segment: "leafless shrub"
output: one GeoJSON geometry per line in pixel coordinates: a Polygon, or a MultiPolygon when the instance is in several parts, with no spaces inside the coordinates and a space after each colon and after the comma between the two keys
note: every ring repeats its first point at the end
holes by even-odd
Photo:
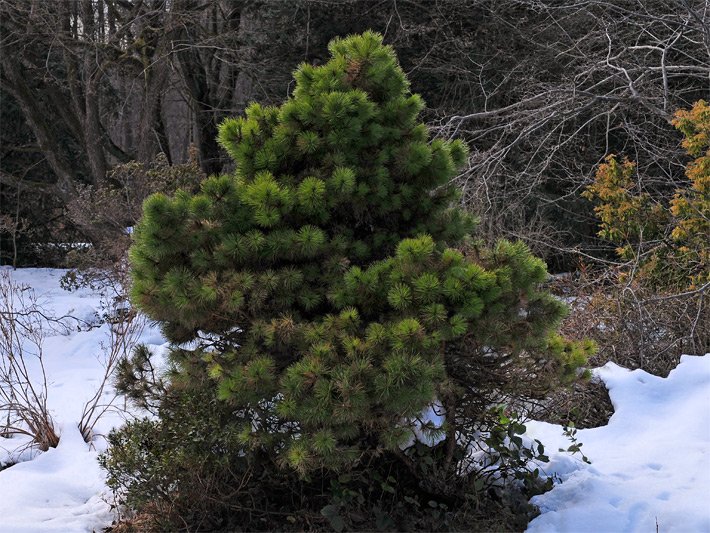
{"type": "Polygon", "coordinates": [[[190,150],[191,158],[186,164],[170,165],[165,155],[161,153],[148,163],[133,161],[118,165],[109,172],[106,178],[93,185],[80,187],[77,195],[68,205],[69,215],[72,221],[92,239],[94,255],[90,258],[94,261],[95,266],[100,267],[102,263],[114,262],[123,258],[130,243],[130,236],[126,229],[135,225],[141,216],[143,201],[151,194],[156,192],[171,193],[180,188],[194,190],[205,176],[200,169],[196,159],[197,155],[193,146],[190,150]]]}
{"type": "Polygon", "coordinates": [[[493,7],[514,38],[528,51],[525,59],[503,69],[492,53],[490,61],[474,64],[482,94],[487,95],[484,108],[443,118],[435,129],[441,136],[464,135],[472,147],[469,168],[457,179],[463,191],[462,201],[483,219],[480,230],[484,237],[514,236],[524,238],[539,254],[569,258],[562,248],[583,242],[587,253],[596,254],[593,236],[595,223],[590,206],[578,197],[581,189],[591,181],[594,170],[608,153],[624,153],[637,162],[642,187],[650,192],[668,192],[684,179],[686,157],[680,146],[680,136],[669,123],[675,110],[707,95],[710,66],[710,11],[706,0],[582,0],[574,2],[555,0],[502,0],[493,7]]]}
{"type": "MultiPolygon", "coordinates": [[[[58,444],[59,437],[48,406],[48,378],[45,366],[44,341],[49,334],[68,333],[68,321],[81,321],[67,315],[59,317],[53,315],[43,308],[34,291],[29,287],[15,283],[7,270],[0,270],[0,415],[0,436],[19,434],[31,437],[32,441],[42,452],[58,444]]],[[[84,406],[78,426],[87,443],[94,437],[94,429],[97,423],[106,412],[115,407],[116,393],[112,392],[106,397],[114,371],[121,360],[127,357],[136,344],[145,326],[145,318],[128,305],[125,290],[117,285],[112,285],[113,293],[105,291],[104,320],[109,323],[107,342],[101,343],[103,372],[96,390],[84,406]]]]}
{"type": "Polygon", "coordinates": [[[190,149],[191,158],[188,163],[170,166],[164,154],[159,154],[149,163],[130,162],[116,166],[107,177],[96,185],[81,187],[79,193],[68,205],[69,215],[74,224],[92,238],[92,246],[70,251],[67,260],[74,268],[65,275],[62,282],[63,288],[70,290],[84,286],[99,290],[108,287],[117,296],[129,284],[127,254],[131,241],[130,232],[141,216],[143,201],[151,194],[158,192],[170,194],[180,188],[193,191],[204,177],[196,161],[196,151],[190,149]]]}
{"type": "Polygon", "coordinates": [[[5,413],[0,422],[0,435],[23,434],[29,436],[39,449],[45,451],[58,445],[59,438],[47,405],[48,382],[44,363],[43,342],[51,326],[44,311],[39,304],[35,293],[28,287],[20,286],[12,281],[7,271],[0,271],[0,411],[5,413]]]}
{"type": "Polygon", "coordinates": [[[106,318],[110,324],[108,342],[100,344],[103,354],[102,364],[104,371],[97,389],[84,406],[79,424],[79,429],[87,444],[94,438],[94,429],[97,423],[106,412],[114,408],[118,393],[112,392],[108,400],[103,399],[117,367],[121,361],[127,358],[135,346],[144,329],[145,323],[145,318],[127,304],[127,299],[125,295],[121,298],[114,298],[109,306],[109,313],[106,318]]]}
{"type": "Polygon", "coordinates": [[[609,360],[630,369],[639,368],[658,375],[666,375],[677,365],[682,354],[703,354],[710,351],[710,311],[708,299],[709,284],[683,292],[661,292],[645,287],[631,279],[619,279],[614,270],[603,273],[590,273],[577,279],[558,282],[558,290],[577,296],[570,302],[573,311],[563,324],[564,333],[572,337],[580,338],[585,337],[594,339],[600,348],[590,365],[599,366],[609,360]]]}
{"type": "Polygon", "coordinates": [[[0,213],[0,235],[7,234],[10,238],[12,257],[11,263],[13,267],[17,267],[18,255],[18,238],[21,234],[25,234],[29,229],[29,222],[19,214],[19,209],[17,209],[13,216],[0,213]]]}
{"type": "MultiPolygon", "coordinates": [[[[659,290],[645,286],[627,273],[634,272],[633,265],[628,263],[613,265],[608,262],[594,267],[582,262],[574,274],[558,275],[551,283],[551,290],[568,303],[571,312],[562,324],[561,333],[571,339],[593,339],[598,347],[598,352],[589,359],[589,368],[599,367],[610,361],[629,369],[641,369],[656,375],[665,376],[676,367],[682,354],[704,354],[710,351],[710,310],[708,306],[708,284],[686,291],[659,290]]],[[[519,411],[532,418],[559,424],[573,423],[577,428],[596,427],[606,424],[614,411],[606,387],[598,380],[573,382],[571,388],[554,391],[540,401],[530,401],[519,411]]]]}

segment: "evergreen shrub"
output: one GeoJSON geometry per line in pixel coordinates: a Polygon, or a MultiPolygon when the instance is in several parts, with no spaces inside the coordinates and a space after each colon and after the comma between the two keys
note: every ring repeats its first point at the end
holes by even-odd
{"type": "MultiPolygon", "coordinates": [[[[301,65],[294,74],[296,82],[292,96],[280,107],[249,106],[244,117],[225,120],[219,130],[219,142],[236,162],[236,173],[205,179],[198,194],[152,195],[147,201],[130,250],[133,302],[160,325],[175,347],[170,356],[174,371],[169,387],[180,388],[182,383],[209,383],[210,402],[231,415],[218,421],[215,432],[227,427],[245,462],[306,485],[320,479],[321,502],[343,507],[342,487],[363,497],[348,500],[366,508],[374,494],[395,494],[399,518],[404,519],[415,501],[448,501],[449,508],[474,492],[475,465],[465,469],[466,443],[485,431],[492,405],[528,394],[543,394],[554,386],[574,380],[594,346],[566,341],[555,333],[566,307],[540,287],[547,277],[545,265],[520,242],[501,241],[489,248],[473,239],[474,221],[457,207],[458,191],[449,184],[466,161],[467,149],[461,141],[433,138],[418,117],[425,103],[412,93],[392,50],[378,34],[369,32],[330,42],[331,60],[321,66],[301,65]],[[429,408],[441,417],[424,417],[429,408]]],[[[321,515],[333,528],[333,506],[321,515]]],[[[347,527],[369,527],[349,515],[347,527]]],[[[163,408],[160,418],[171,419],[170,409],[163,408]]],[[[190,416],[204,416],[198,404],[190,416]]],[[[120,471],[121,459],[108,464],[120,471]]],[[[265,474],[249,483],[265,483],[265,474]]]]}
{"type": "Polygon", "coordinates": [[[583,194],[597,203],[595,211],[600,220],[600,236],[618,245],[617,252],[621,259],[628,261],[625,278],[635,276],[641,284],[660,290],[695,290],[710,283],[710,108],[704,100],[698,100],[690,110],[678,110],[672,123],[684,136],[682,145],[693,159],[686,166],[687,181],[679,186],[671,198],[653,196],[643,189],[643,179],[637,176],[636,164],[628,159],[619,160],[617,156],[611,154],[597,170],[594,181],[583,194]]]}

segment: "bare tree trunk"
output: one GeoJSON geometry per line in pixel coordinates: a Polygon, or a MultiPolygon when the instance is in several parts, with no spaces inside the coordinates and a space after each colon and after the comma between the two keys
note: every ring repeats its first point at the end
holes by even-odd
{"type": "Polygon", "coordinates": [[[70,201],[77,193],[75,174],[65,156],[51,123],[52,117],[42,112],[41,108],[37,105],[34,97],[23,76],[23,70],[17,60],[4,53],[1,58],[3,87],[14,97],[21,109],[29,126],[37,139],[38,143],[57,178],[56,187],[57,194],[66,202],[70,201]]]}

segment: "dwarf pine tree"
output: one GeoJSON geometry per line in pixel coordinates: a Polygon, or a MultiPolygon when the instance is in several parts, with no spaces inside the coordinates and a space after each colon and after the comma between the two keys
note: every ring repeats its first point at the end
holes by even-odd
{"type": "Polygon", "coordinates": [[[473,422],[461,407],[480,394],[473,379],[495,368],[497,395],[509,382],[537,378],[571,379],[592,347],[568,343],[553,334],[565,307],[539,287],[547,275],[545,265],[521,243],[502,242],[487,251],[468,238],[474,228],[473,219],[456,207],[457,191],[449,183],[466,161],[467,151],[463,142],[434,139],[419,117],[425,103],[411,91],[393,52],[377,33],[367,33],[330,42],[331,59],[323,66],[302,65],[296,70],[294,94],[280,107],[249,106],[244,117],[226,120],[220,127],[219,142],[236,162],[236,173],[205,179],[198,194],[155,195],[147,200],[130,255],[133,272],[132,300],[153,319],[160,322],[168,339],[177,345],[172,354],[180,375],[195,372],[210,376],[219,400],[230,403],[245,421],[236,437],[246,448],[265,450],[303,474],[315,468],[345,468],[371,454],[400,449],[410,441],[417,416],[436,399],[446,408],[444,431],[452,449],[458,433],[473,422]]]}

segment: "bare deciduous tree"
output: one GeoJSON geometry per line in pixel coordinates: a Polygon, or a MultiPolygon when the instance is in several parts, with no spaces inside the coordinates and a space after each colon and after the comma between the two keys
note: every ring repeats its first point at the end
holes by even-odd
{"type": "MultiPolygon", "coordinates": [[[[32,289],[15,284],[7,271],[3,270],[0,273],[0,416],[0,433],[4,436],[15,434],[26,434],[43,451],[58,445],[59,438],[47,404],[48,383],[44,363],[43,343],[50,325],[32,289]]],[[[56,325],[61,326],[61,321],[51,321],[56,325]]]]}
{"type": "Polygon", "coordinates": [[[626,0],[617,2],[541,0],[527,1],[512,0],[498,3],[500,25],[509,27],[511,38],[528,48],[522,55],[533,63],[517,62],[505,73],[498,72],[495,58],[476,65],[481,93],[485,95],[483,109],[439,121],[440,135],[467,134],[473,145],[470,168],[459,178],[466,202],[484,219],[484,229],[491,235],[506,234],[526,238],[541,251],[562,247],[594,234],[590,211],[579,199],[580,188],[588,184],[597,164],[610,152],[625,153],[639,163],[638,172],[644,187],[657,193],[670,190],[683,178],[685,157],[679,145],[680,137],[668,123],[674,111],[710,94],[710,5],[704,0],[626,0]],[[508,102],[493,97],[502,90],[509,90],[508,102]],[[505,9],[526,14],[517,20],[505,14],[505,9]]]}

